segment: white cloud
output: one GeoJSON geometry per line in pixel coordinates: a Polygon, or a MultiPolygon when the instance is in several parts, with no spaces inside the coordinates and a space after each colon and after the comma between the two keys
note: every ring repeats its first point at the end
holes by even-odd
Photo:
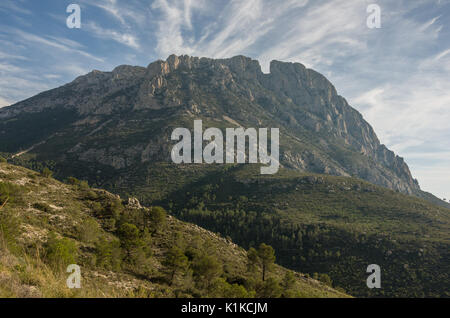
{"type": "Polygon", "coordinates": [[[93,6],[101,9],[107,13],[121,24],[121,26],[131,30],[133,24],[135,24],[141,27],[145,27],[147,22],[149,10],[149,4],[145,1],[135,1],[131,0],[123,1],[119,2],[115,0],[100,0],[96,1],[84,0],[78,0],[82,3],[88,6],[93,6]]]}
{"type": "Polygon", "coordinates": [[[83,50],[79,49],[82,45],[74,41],[62,38],[55,37],[47,38],[30,33],[17,29],[13,29],[12,33],[18,36],[21,41],[26,44],[32,42],[55,48],[62,51],[74,53],[79,54],[85,57],[101,62],[103,61],[103,59],[95,56],[83,50]]]}
{"type": "Polygon", "coordinates": [[[20,6],[16,3],[17,1],[6,0],[2,0],[2,1],[0,4],[0,11],[4,11],[9,13],[13,12],[27,15],[31,15],[32,13],[31,11],[20,6]]]}
{"type": "Polygon", "coordinates": [[[17,60],[27,60],[29,59],[25,57],[20,55],[16,55],[10,54],[0,51],[0,60],[5,60],[7,59],[12,60],[10,59],[17,60]]]}
{"type": "Polygon", "coordinates": [[[74,63],[62,64],[55,66],[54,71],[60,73],[58,74],[63,74],[72,79],[81,75],[83,75],[89,72],[89,71],[90,70],[83,65],[79,65],[82,63],[78,63],[72,62],[74,63]]]}
{"type": "MultiPolygon", "coordinates": [[[[447,77],[450,70],[450,49],[447,47],[435,53],[426,49],[440,44],[439,33],[442,28],[439,18],[434,18],[424,24],[403,16],[395,18],[396,28],[388,31],[396,34],[387,35],[382,47],[376,47],[375,56],[378,62],[374,71],[369,71],[375,78],[366,84],[378,85],[365,92],[355,92],[347,96],[351,104],[362,112],[366,120],[374,127],[382,142],[404,158],[409,165],[414,176],[417,177],[422,188],[439,196],[448,198],[450,191],[450,154],[445,150],[450,149],[450,82],[447,77]],[[392,50],[386,49],[385,46],[392,47],[392,50]]],[[[370,59],[354,60],[358,68],[370,70],[370,59]]],[[[357,78],[354,73],[349,75],[357,78]]]]}
{"type": "Polygon", "coordinates": [[[44,74],[43,76],[48,79],[57,79],[61,78],[61,75],[57,74],[44,74]]]}
{"type": "Polygon", "coordinates": [[[95,5],[102,9],[106,11],[114,17],[123,24],[126,24],[124,14],[121,9],[117,6],[117,4],[115,0],[107,0],[105,1],[100,1],[99,3],[93,4],[95,5]]]}
{"type": "Polygon", "coordinates": [[[163,58],[172,53],[197,55],[218,58],[228,57],[241,54],[254,56],[261,62],[263,71],[268,71],[269,62],[273,59],[292,61],[299,61],[311,67],[322,64],[329,66],[337,55],[341,57],[351,52],[367,50],[364,38],[360,40],[358,36],[368,32],[365,23],[365,8],[364,3],[342,0],[330,2],[286,1],[281,2],[266,0],[231,1],[225,6],[216,7],[212,14],[199,6],[193,7],[189,1],[156,0],[151,7],[159,12],[156,53],[163,58]],[[204,17],[194,33],[189,31],[192,24],[192,11],[204,17]],[[188,11],[188,18],[183,18],[188,11]]]}
{"type": "Polygon", "coordinates": [[[15,73],[21,72],[25,70],[24,69],[20,67],[15,66],[15,65],[4,63],[0,63],[0,74],[3,74],[8,72],[15,73]]]}
{"type": "Polygon", "coordinates": [[[413,70],[406,79],[399,81],[395,80],[380,87],[375,88],[356,97],[350,99],[351,103],[360,108],[366,119],[373,125],[383,141],[397,151],[401,152],[407,158],[410,140],[420,140],[423,145],[432,143],[439,147],[450,147],[450,142],[442,138],[449,131],[450,115],[449,109],[450,103],[450,83],[448,79],[448,72],[450,64],[450,58],[446,60],[446,54],[439,54],[440,58],[430,58],[413,70]]]}
{"type": "MultiPolygon", "coordinates": [[[[5,45],[2,47],[7,53],[0,51],[0,90],[2,99],[8,103],[14,103],[28,97],[51,88],[59,84],[63,75],[71,80],[76,76],[87,73],[87,70],[85,66],[80,67],[79,65],[89,65],[89,61],[103,62],[103,60],[85,51],[85,47],[80,43],[66,38],[55,36],[39,36],[35,34],[23,31],[17,28],[5,27],[2,31],[8,35],[8,41],[1,40],[5,45]],[[34,63],[34,67],[29,67],[30,63],[34,63]],[[44,55],[45,61],[41,60],[44,55]]],[[[0,32],[0,37],[3,36],[0,32]]]]}
{"type": "Polygon", "coordinates": [[[186,41],[182,34],[183,28],[189,29],[192,25],[191,21],[192,3],[188,1],[177,1],[173,4],[166,0],[156,0],[151,5],[152,9],[161,11],[161,19],[157,21],[158,29],[156,36],[157,41],[156,50],[160,56],[166,56],[173,53],[178,54],[192,54],[195,50],[185,45],[186,41]]]}
{"type": "Polygon", "coordinates": [[[89,22],[86,27],[89,31],[93,32],[95,36],[104,39],[111,39],[117,42],[135,49],[139,49],[140,45],[137,38],[133,35],[129,33],[121,33],[117,31],[103,28],[92,22],[89,22]]]}
{"type": "Polygon", "coordinates": [[[252,46],[263,38],[269,31],[274,29],[282,16],[291,10],[304,6],[308,1],[286,1],[280,2],[259,0],[239,1],[230,1],[224,6],[216,6],[215,10],[209,10],[205,8],[206,2],[157,0],[152,4],[152,8],[160,13],[160,17],[158,21],[157,44],[156,51],[161,58],[171,54],[187,54],[219,58],[248,53],[252,46]],[[201,21],[195,32],[191,32],[194,12],[202,17],[201,21]]]}
{"type": "Polygon", "coordinates": [[[28,73],[21,73],[17,74],[13,73],[6,74],[0,74],[0,85],[1,89],[2,99],[8,103],[14,103],[25,98],[35,94],[51,88],[51,86],[43,82],[41,78],[28,73]]]}

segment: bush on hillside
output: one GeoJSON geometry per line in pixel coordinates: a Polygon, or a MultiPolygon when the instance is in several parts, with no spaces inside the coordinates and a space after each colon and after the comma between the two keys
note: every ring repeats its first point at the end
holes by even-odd
{"type": "Polygon", "coordinates": [[[49,168],[45,167],[42,171],[42,173],[41,173],[43,177],[47,178],[51,178],[53,174],[53,173],[49,168]]]}
{"type": "Polygon", "coordinates": [[[51,232],[45,245],[45,258],[48,263],[58,269],[63,269],[70,264],[75,264],[78,254],[78,250],[75,242],[67,238],[58,238],[54,232],[51,232]]]}

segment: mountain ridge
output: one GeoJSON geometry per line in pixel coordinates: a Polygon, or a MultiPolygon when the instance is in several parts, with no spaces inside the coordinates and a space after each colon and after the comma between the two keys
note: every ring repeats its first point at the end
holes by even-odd
{"type": "MultiPolygon", "coordinates": [[[[258,61],[242,56],[225,59],[215,59],[170,55],[166,61],[160,60],[150,63],[147,67],[120,65],[110,72],[92,71],[63,86],[42,93],[18,103],[0,109],[0,118],[7,122],[12,118],[52,111],[68,112],[63,117],[73,116],[65,125],[70,125],[76,130],[84,125],[94,134],[107,126],[111,118],[123,112],[166,112],[171,116],[188,118],[197,117],[214,120],[227,118],[246,127],[266,125],[280,126],[285,137],[282,143],[281,162],[284,166],[298,170],[346,176],[356,176],[376,184],[409,194],[427,198],[438,204],[449,206],[444,202],[421,191],[417,180],[413,178],[405,161],[380,143],[373,129],[358,111],[351,107],[343,97],[337,94],[335,87],[321,74],[298,63],[281,62],[275,60],[270,63],[270,74],[263,73],[258,61]]],[[[17,150],[17,144],[0,150],[6,152],[17,152],[44,140],[40,138],[27,145],[21,144],[17,150]]],[[[6,130],[14,131],[7,124],[0,127],[0,141],[5,141],[9,136],[6,130]]],[[[62,125],[42,137],[48,138],[64,129],[62,125]]],[[[163,129],[159,133],[159,143],[163,139],[167,140],[168,131],[163,129]]],[[[140,148],[142,156],[150,144],[135,145],[140,148]]],[[[155,161],[168,160],[168,156],[151,158],[155,161]]],[[[127,161],[124,155],[120,153],[121,161],[127,161]]]]}

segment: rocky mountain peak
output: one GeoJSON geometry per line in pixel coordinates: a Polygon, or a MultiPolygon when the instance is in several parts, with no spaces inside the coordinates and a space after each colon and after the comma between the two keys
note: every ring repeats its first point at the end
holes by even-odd
{"type": "Polygon", "coordinates": [[[242,75],[245,74],[249,75],[249,77],[254,77],[262,75],[261,67],[258,61],[245,56],[239,55],[228,59],[218,60],[229,67],[232,72],[242,75]]]}
{"type": "MultiPolygon", "coordinates": [[[[167,128],[179,119],[191,121],[195,118],[236,123],[245,127],[281,127],[281,164],[292,169],[347,176],[355,176],[386,187],[410,194],[420,193],[418,183],[413,178],[405,161],[381,144],[369,123],[337,93],[332,83],[319,73],[298,63],[271,61],[269,74],[264,74],[258,61],[242,55],[224,59],[171,55],[165,60],[157,60],[146,67],[121,65],[110,72],[93,71],[63,86],[40,94],[11,106],[0,109],[0,118],[7,119],[15,118],[17,124],[24,115],[67,111],[75,117],[63,119],[69,124],[49,132],[57,133],[59,129],[76,131],[85,129],[90,141],[100,132],[115,135],[115,130],[105,130],[105,124],[115,122],[118,130],[128,127],[132,130],[144,129],[139,142],[132,140],[126,142],[131,148],[119,146],[113,149],[89,149],[89,143],[76,144],[63,151],[80,152],[76,160],[91,162],[98,160],[116,169],[121,169],[143,160],[147,162],[167,160],[168,146],[163,144],[169,140],[167,128]],[[151,126],[157,121],[159,129],[148,133],[144,127],[151,126]],[[154,140],[154,146],[143,140],[154,140]],[[154,111],[158,111],[158,118],[154,117],[154,111]]],[[[17,145],[20,149],[40,142],[37,132],[26,145],[17,145]]],[[[4,127],[0,140],[14,133],[14,127],[4,127]]],[[[41,138],[51,136],[46,133],[41,138]]]]}

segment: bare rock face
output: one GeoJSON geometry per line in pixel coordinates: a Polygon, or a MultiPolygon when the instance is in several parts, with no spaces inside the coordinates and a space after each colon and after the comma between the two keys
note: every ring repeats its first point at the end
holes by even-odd
{"type": "MultiPolygon", "coordinates": [[[[131,169],[139,169],[135,177],[144,182],[150,182],[146,176],[149,166],[157,162],[170,163],[170,134],[174,127],[190,127],[196,118],[233,127],[237,123],[245,127],[279,127],[281,136],[281,164],[288,168],[327,174],[358,177],[379,185],[410,194],[420,193],[418,182],[413,179],[406,162],[380,143],[375,133],[359,112],[352,108],[324,76],[298,63],[271,62],[269,75],[262,73],[259,63],[245,56],[238,56],[228,59],[215,59],[170,55],[166,61],[158,60],[145,67],[122,65],[109,72],[93,71],[63,86],[42,93],[11,106],[0,109],[0,151],[15,152],[37,145],[33,150],[38,156],[59,163],[63,174],[66,169],[64,163],[71,159],[77,166],[88,167],[91,174],[111,169],[125,173],[111,177],[114,184],[119,178],[124,185],[129,182],[125,172],[131,169]]],[[[87,179],[99,179],[88,174],[87,179]]]]}
{"type": "Polygon", "coordinates": [[[129,199],[128,197],[128,203],[127,201],[126,207],[130,209],[143,209],[143,208],[140,203],[138,199],[134,197],[130,197],[129,199]]]}

